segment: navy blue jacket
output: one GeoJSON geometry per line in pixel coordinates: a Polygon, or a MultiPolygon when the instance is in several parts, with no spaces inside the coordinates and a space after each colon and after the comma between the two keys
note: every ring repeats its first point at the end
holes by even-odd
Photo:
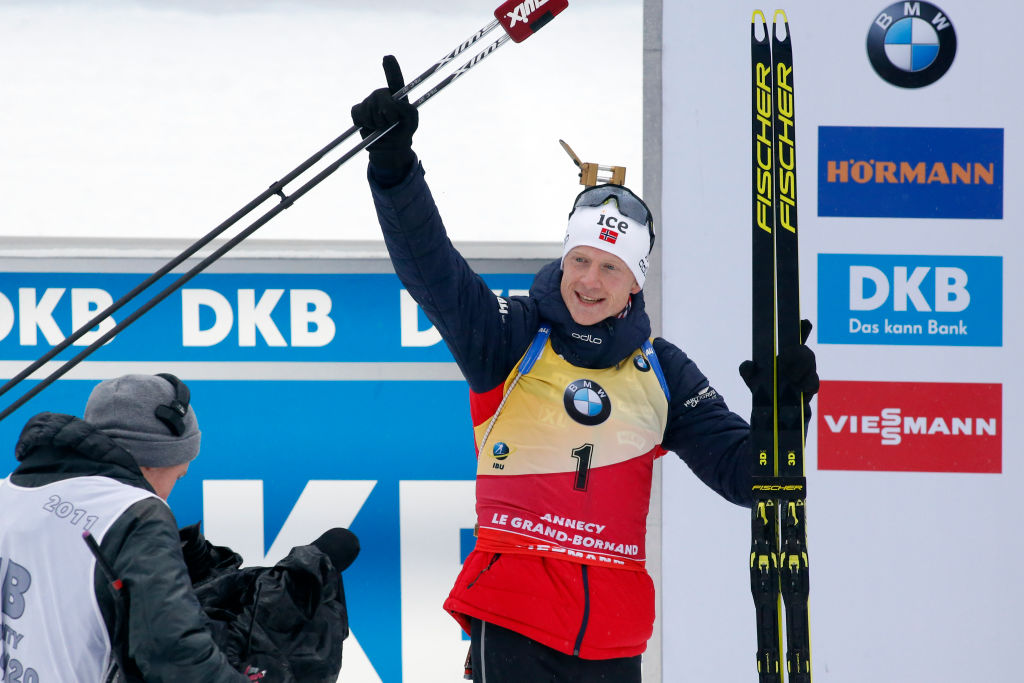
{"type": "MultiPolygon", "coordinates": [[[[582,368],[607,368],[626,359],[652,334],[642,292],[633,296],[629,314],[622,319],[610,318],[593,326],[575,324],[560,295],[561,268],[558,260],[547,265],[537,274],[527,297],[497,298],[451,244],[425,179],[422,165],[416,163],[409,174],[389,188],[377,181],[372,166],[369,171],[371,189],[385,242],[398,277],[442,336],[472,390],[481,394],[503,384],[525,351],[543,321],[552,324],[551,342],[555,351],[572,364],[582,368]],[[600,340],[600,344],[573,338],[573,334],[600,340]]],[[[751,505],[750,430],[746,421],[728,409],[724,399],[709,387],[708,380],[681,349],[658,337],[652,342],[670,390],[668,421],[661,447],[677,453],[703,482],[731,502],[746,506],[751,505]]]]}

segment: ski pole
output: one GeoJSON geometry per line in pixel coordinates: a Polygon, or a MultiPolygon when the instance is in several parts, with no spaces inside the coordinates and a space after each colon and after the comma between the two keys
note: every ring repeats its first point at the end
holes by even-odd
{"type": "MultiPolygon", "coordinates": [[[[134,288],[100,312],[0,387],[0,395],[4,394],[33,373],[58,354],[67,348],[104,320],[112,315],[153,284],[274,195],[281,196],[283,187],[305,172],[330,152],[358,131],[358,127],[352,126],[347,130],[268,188],[238,211],[176,256],[134,288]]],[[[500,24],[494,20],[467,39],[394,94],[395,99],[401,98],[468,49],[500,24]]]]}
{"type": "Polygon", "coordinates": [[[123,581],[117,577],[111,566],[102,553],[102,552],[90,531],[86,530],[81,534],[88,548],[95,558],[99,567],[109,582],[114,591],[120,591],[123,587],[123,581]]]}
{"type": "MultiPolygon", "coordinates": [[[[128,293],[102,311],[0,388],[0,395],[4,394],[51,359],[230,227],[249,214],[258,206],[274,195],[280,198],[279,203],[117,324],[72,358],[68,360],[0,413],[0,422],[66,373],[136,320],[170,295],[292,204],[358,153],[394,128],[394,124],[386,129],[375,131],[290,194],[284,194],[284,187],[308,170],[331,151],[360,129],[354,125],[330,143],[279,180],[220,225],[174,258],[128,293]]],[[[545,25],[556,15],[568,7],[568,0],[542,0],[538,7],[537,0],[509,0],[494,11],[495,20],[478,31],[393,95],[396,99],[402,97],[479,41],[499,24],[505,29],[506,33],[441,81],[412,104],[417,108],[429,100],[512,38],[514,42],[521,42],[545,25]]]]}

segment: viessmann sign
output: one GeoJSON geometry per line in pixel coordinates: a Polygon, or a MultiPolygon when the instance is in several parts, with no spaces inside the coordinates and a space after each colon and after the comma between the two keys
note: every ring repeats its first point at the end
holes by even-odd
{"type": "Polygon", "coordinates": [[[864,470],[977,473],[998,473],[1002,471],[1002,384],[909,382],[823,381],[818,396],[818,468],[824,470],[864,470]]]}

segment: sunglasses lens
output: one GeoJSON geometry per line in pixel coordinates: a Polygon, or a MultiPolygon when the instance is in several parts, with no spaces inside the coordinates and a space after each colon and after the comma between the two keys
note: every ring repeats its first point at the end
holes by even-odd
{"type": "Polygon", "coordinates": [[[576,206],[596,207],[601,205],[610,199],[614,198],[622,214],[642,224],[648,225],[653,223],[650,212],[644,203],[629,191],[623,188],[604,186],[598,186],[592,190],[586,191],[577,198],[576,206]]]}
{"type": "Polygon", "coordinates": [[[574,209],[578,207],[595,207],[600,206],[613,197],[616,201],[621,214],[646,226],[650,236],[650,248],[653,249],[655,240],[655,233],[653,216],[645,203],[628,189],[617,185],[606,184],[593,187],[583,191],[577,198],[574,205],[574,209]]]}

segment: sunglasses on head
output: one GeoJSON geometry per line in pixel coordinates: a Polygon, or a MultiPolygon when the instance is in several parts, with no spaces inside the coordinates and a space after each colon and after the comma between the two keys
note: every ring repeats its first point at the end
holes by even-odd
{"type": "Polygon", "coordinates": [[[599,207],[611,199],[615,200],[620,213],[630,219],[647,226],[650,234],[651,249],[653,248],[655,237],[653,215],[643,200],[626,187],[610,183],[587,188],[578,195],[574,203],[573,211],[579,207],[599,207]]]}

